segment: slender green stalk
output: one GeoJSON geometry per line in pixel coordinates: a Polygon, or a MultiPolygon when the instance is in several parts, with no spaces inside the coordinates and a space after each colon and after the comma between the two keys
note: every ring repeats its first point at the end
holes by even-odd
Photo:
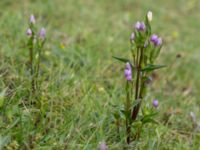
{"type": "Polygon", "coordinates": [[[31,83],[32,93],[36,92],[35,91],[35,78],[33,64],[33,37],[31,37],[29,45],[29,55],[30,59],[29,57],[30,61],[30,69],[31,79],[31,83]]]}
{"type": "Polygon", "coordinates": [[[130,93],[131,95],[130,90],[130,86],[128,81],[127,80],[126,87],[126,94],[127,92],[126,99],[126,107],[125,105],[126,109],[126,125],[127,139],[127,143],[129,144],[130,143],[130,139],[131,127],[130,117],[129,117],[131,113],[130,107],[131,109],[130,98],[130,93]]]}
{"type": "Polygon", "coordinates": [[[38,78],[40,67],[41,54],[41,50],[39,47],[38,52],[38,57],[36,69],[36,73],[35,77],[36,81],[36,85],[37,91],[39,88],[39,84],[38,86],[39,82],[38,84],[38,78]]]}
{"type": "MultiPolygon", "coordinates": [[[[139,53],[139,51],[141,51],[140,54],[139,62],[136,67],[137,73],[136,81],[135,94],[135,99],[136,101],[140,100],[140,102],[135,106],[134,107],[132,113],[132,121],[134,121],[137,117],[141,103],[141,97],[142,99],[141,93],[140,95],[142,89],[141,87],[143,86],[140,86],[144,84],[139,82],[142,82],[141,65],[142,65],[143,55],[144,48],[143,47],[139,49],[139,48],[137,49],[140,50],[136,52],[139,53]]],[[[139,57],[139,54],[136,55],[139,57]]]]}

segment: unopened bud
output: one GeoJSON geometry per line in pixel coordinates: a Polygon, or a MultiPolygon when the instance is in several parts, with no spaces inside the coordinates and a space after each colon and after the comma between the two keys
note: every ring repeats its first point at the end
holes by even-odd
{"type": "Polygon", "coordinates": [[[31,15],[29,20],[31,24],[35,24],[36,21],[34,15],[33,14],[31,15]]]}
{"type": "Polygon", "coordinates": [[[32,31],[29,27],[26,32],[26,35],[30,37],[31,35],[32,37],[32,31]]]}
{"type": "Polygon", "coordinates": [[[46,36],[46,32],[45,28],[41,28],[39,33],[39,37],[43,40],[44,40],[46,36]]]}
{"type": "Polygon", "coordinates": [[[152,11],[148,11],[147,16],[149,22],[151,22],[153,17],[153,15],[152,11]]]}

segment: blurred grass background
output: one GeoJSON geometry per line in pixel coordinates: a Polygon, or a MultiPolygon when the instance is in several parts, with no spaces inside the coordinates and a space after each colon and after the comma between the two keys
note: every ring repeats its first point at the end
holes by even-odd
{"type": "Polygon", "coordinates": [[[111,1],[105,0],[17,0],[0,0],[0,90],[1,94],[0,117],[0,149],[83,149],[87,150],[96,149],[98,143],[104,140],[110,149],[123,149],[125,139],[116,137],[116,128],[113,122],[112,114],[113,110],[111,104],[122,105],[124,98],[124,84],[123,70],[124,66],[112,58],[112,56],[120,56],[127,57],[129,53],[129,38],[134,22],[143,18],[148,10],[152,11],[154,16],[152,21],[153,31],[163,37],[165,45],[157,62],[159,64],[166,64],[168,68],[156,71],[154,78],[145,102],[151,104],[152,99],[157,98],[159,102],[159,125],[146,126],[140,140],[133,143],[132,148],[141,149],[200,149],[200,133],[189,117],[190,111],[195,114],[198,122],[200,122],[200,91],[200,58],[199,46],[200,24],[200,1],[196,0],[140,0],[115,0],[111,1]],[[27,107],[25,102],[32,98],[28,96],[29,78],[26,67],[28,52],[26,45],[27,38],[25,32],[28,26],[28,18],[33,13],[36,17],[38,26],[47,28],[47,39],[42,66],[42,95],[41,99],[46,115],[37,126],[33,124],[37,110],[33,110],[27,107]]]}

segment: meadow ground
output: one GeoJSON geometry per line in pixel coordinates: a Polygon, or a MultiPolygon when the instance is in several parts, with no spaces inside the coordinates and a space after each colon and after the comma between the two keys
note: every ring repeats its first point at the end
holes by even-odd
{"type": "Polygon", "coordinates": [[[157,61],[160,64],[166,64],[167,68],[155,72],[153,81],[145,102],[150,104],[153,98],[159,99],[159,114],[157,118],[158,125],[146,125],[139,140],[132,143],[129,149],[168,150],[196,150],[200,149],[200,130],[191,119],[190,112],[195,114],[198,122],[200,122],[200,91],[200,54],[199,50],[200,4],[199,0],[111,0],[40,0],[0,0],[0,95],[0,149],[73,149],[88,150],[97,149],[98,142],[105,141],[109,150],[122,150],[125,146],[125,138],[122,127],[121,135],[117,135],[117,130],[113,120],[113,105],[123,105],[124,97],[124,87],[125,83],[123,75],[124,65],[113,59],[112,56],[128,56],[130,47],[129,38],[133,23],[142,18],[148,10],[152,10],[154,15],[152,25],[155,32],[160,33],[164,40],[164,45],[162,52],[157,61]],[[29,93],[30,83],[27,68],[28,51],[26,45],[27,37],[25,33],[28,26],[28,17],[33,13],[36,17],[37,23],[47,28],[47,39],[41,69],[41,77],[42,83],[41,87],[42,95],[40,99],[45,117],[40,118],[36,126],[38,110],[31,107],[27,104],[32,98],[29,93]]]}

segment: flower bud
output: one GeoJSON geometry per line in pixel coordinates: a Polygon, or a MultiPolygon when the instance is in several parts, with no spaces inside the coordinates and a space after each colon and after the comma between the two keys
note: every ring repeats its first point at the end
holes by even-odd
{"type": "Polygon", "coordinates": [[[132,69],[130,63],[126,63],[126,67],[124,71],[124,75],[127,81],[131,81],[132,79],[132,69]]]}
{"type": "Polygon", "coordinates": [[[132,74],[131,70],[126,69],[125,68],[124,73],[126,77],[131,75],[132,74]]]}
{"type": "Polygon", "coordinates": [[[152,11],[148,11],[147,16],[148,21],[151,22],[153,17],[152,11]]]}
{"type": "Polygon", "coordinates": [[[145,41],[144,46],[144,48],[147,48],[148,44],[148,41],[145,41]]]}
{"type": "Polygon", "coordinates": [[[26,35],[30,37],[31,35],[32,37],[32,31],[29,27],[26,32],[26,35]]]}
{"type": "Polygon", "coordinates": [[[156,43],[158,39],[158,36],[156,34],[152,34],[154,35],[151,35],[150,40],[151,42],[156,43]]]}
{"type": "Polygon", "coordinates": [[[144,31],[146,28],[145,24],[143,23],[145,22],[138,22],[140,21],[136,22],[135,27],[136,30],[140,31],[144,31]]]}
{"type": "Polygon", "coordinates": [[[107,150],[107,146],[105,142],[103,141],[104,142],[100,142],[99,145],[99,150],[107,150]]]}
{"type": "Polygon", "coordinates": [[[140,30],[140,22],[138,20],[135,25],[135,29],[138,30],[140,30]]]}
{"type": "Polygon", "coordinates": [[[140,26],[140,30],[143,31],[147,28],[146,27],[144,23],[145,22],[141,22],[140,26]]]}
{"type": "Polygon", "coordinates": [[[154,34],[150,37],[150,41],[156,46],[158,46],[162,45],[162,38],[157,36],[158,35],[154,34]]]}
{"type": "Polygon", "coordinates": [[[163,38],[159,37],[156,42],[156,46],[158,46],[162,45],[162,39],[163,38]]]}
{"type": "Polygon", "coordinates": [[[45,28],[41,28],[39,33],[39,37],[43,40],[44,40],[46,36],[46,32],[45,28]]]}
{"type": "Polygon", "coordinates": [[[36,21],[34,15],[33,14],[31,15],[29,20],[31,24],[35,24],[36,21]]]}
{"type": "Polygon", "coordinates": [[[152,104],[153,106],[153,107],[157,108],[159,104],[157,99],[153,100],[152,104]]]}
{"type": "Polygon", "coordinates": [[[135,38],[135,36],[134,32],[132,32],[130,37],[130,41],[133,42],[135,38]]]}

